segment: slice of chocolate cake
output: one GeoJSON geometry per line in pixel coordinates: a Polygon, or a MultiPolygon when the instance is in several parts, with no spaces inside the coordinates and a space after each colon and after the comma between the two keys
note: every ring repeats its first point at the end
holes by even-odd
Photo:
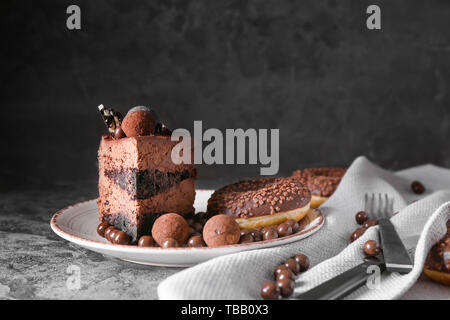
{"type": "MultiPolygon", "coordinates": [[[[150,233],[154,220],[161,214],[171,212],[183,215],[194,211],[193,204],[195,197],[195,185],[196,171],[192,164],[173,164],[171,157],[172,148],[179,142],[171,141],[170,136],[149,134],[144,136],[132,136],[117,138],[110,134],[102,137],[98,153],[99,171],[99,188],[98,209],[101,221],[106,222],[125,232],[135,241],[142,235],[150,233]]],[[[128,135],[132,135],[128,129],[128,135]]]]}

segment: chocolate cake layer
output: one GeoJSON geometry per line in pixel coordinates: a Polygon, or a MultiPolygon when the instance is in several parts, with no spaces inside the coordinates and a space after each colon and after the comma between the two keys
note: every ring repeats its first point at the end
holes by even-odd
{"type": "Polygon", "coordinates": [[[190,178],[196,178],[196,169],[188,170],[186,169],[179,172],[165,172],[155,169],[139,170],[134,168],[128,169],[120,168],[122,169],[110,170],[105,170],[105,176],[112,180],[128,193],[131,199],[146,199],[166,190],[174,185],[179,183],[184,180],[190,178]]]}
{"type": "Polygon", "coordinates": [[[142,235],[149,234],[154,220],[161,214],[172,212],[184,215],[194,211],[195,185],[196,171],[192,164],[173,164],[171,157],[172,149],[179,142],[171,141],[170,136],[148,136],[114,139],[108,136],[103,136],[101,141],[98,155],[99,165],[99,188],[98,209],[101,221],[105,221],[124,231],[135,241],[142,235]]]}

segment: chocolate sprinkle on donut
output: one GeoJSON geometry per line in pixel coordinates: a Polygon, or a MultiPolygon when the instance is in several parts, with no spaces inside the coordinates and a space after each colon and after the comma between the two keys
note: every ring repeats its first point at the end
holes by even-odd
{"type": "Polygon", "coordinates": [[[301,170],[297,170],[293,172],[291,177],[299,180],[307,186],[310,191],[312,195],[323,197],[329,197],[336,189],[347,169],[339,168],[308,168],[301,170]]]}
{"type": "Polygon", "coordinates": [[[309,204],[311,200],[311,195],[308,189],[298,179],[284,178],[261,178],[257,179],[242,181],[226,186],[214,192],[208,202],[208,214],[214,215],[221,213],[238,218],[247,218],[277,213],[301,208],[309,204]]]}

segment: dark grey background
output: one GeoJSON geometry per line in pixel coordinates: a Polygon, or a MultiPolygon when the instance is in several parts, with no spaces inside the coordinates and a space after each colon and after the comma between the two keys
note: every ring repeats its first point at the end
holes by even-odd
{"type": "MultiPolygon", "coordinates": [[[[450,167],[450,99],[448,91],[450,76],[450,2],[442,0],[426,1],[297,0],[289,1],[213,1],[31,1],[0,1],[2,45],[1,97],[1,126],[0,187],[5,188],[42,185],[57,186],[86,183],[93,187],[97,178],[96,155],[99,140],[104,128],[96,108],[101,103],[124,112],[133,105],[150,105],[173,127],[191,128],[194,120],[203,120],[205,127],[230,128],[280,128],[280,175],[286,175],[296,168],[312,166],[348,166],[355,157],[363,154],[386,168],[396,169],[428,162],[450,167]],[[368,4],[379,4],[382,11],[382,31],[368,31],[365,25],[368,4]],[[78,4],[82,11],[82,31],[69,31],[66,27],[66,6],[78,4]]],[[[218,185],[259,174],[259,166],[236,166],[199,166],[200,186],[218,185]]]]}

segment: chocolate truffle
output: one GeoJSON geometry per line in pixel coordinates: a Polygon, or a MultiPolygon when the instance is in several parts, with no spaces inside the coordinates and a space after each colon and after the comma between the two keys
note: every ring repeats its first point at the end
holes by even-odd
{"type": "Polygon", "coordinates": [[[128,137],[145,136],[153,134],[155,131],[155,120],[151,113],[150,109],[143,107],[135,107],[130,110],[125,117],[122,122],[121,128],[126,135],[128,137]]]}
{"type": "Polygon", "coordinates": [[[222,214],[214,216],[207,221],[203,229],[203,238],[206,244],[211,247],[218,246],[234,244],[238,243],[240,239],[240,228],[237,222],[232,217],[222,214]]]}
{"type": "Polygon", "coordinates": [[[165,241],[169,239],[175,239],[180,246],[185,243],[189,235],[189,226],[185,219],[181,215],[174,213],[168,213],[164,214],[157,219],[155,221],[152,228],[152,234],[153,238],[158,245],[162,247],[165,241]]]}

